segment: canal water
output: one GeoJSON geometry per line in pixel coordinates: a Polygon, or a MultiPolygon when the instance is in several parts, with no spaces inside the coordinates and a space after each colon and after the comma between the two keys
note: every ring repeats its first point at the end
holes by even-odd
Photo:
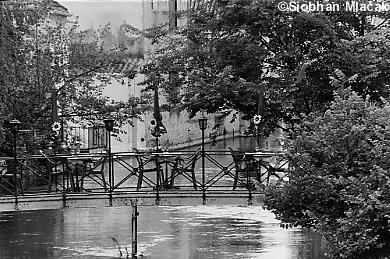
{"type": "MultiPolygon", "coordinates": [[[[248,259],[256,258],[267,259],[323,259],[323,241],[319,235],[309,230],[298,228],[282,228],[279,221],[274,219],[274,215],[260,207],[200,206],[159,207],[139,207],[138,230],[138,251],[142,258],[161,259],[248,259]]],[[[99,258],[103,259],[126,258],[126,250],[131,255],[131,207],[106,207],[102,208],[92,208],[0,213],[0,259],[7,259],[60,259],[71,258],[90,259],[99,258]]]]}

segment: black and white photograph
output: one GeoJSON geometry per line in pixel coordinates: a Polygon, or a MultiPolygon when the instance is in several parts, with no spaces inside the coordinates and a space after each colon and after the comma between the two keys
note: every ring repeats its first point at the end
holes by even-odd
{"type": "Polygon", "coordinates": [[[22,0],[0,0],[0,259],[342,259],[390,259],[390,2],[381,0],[22,0]]]}

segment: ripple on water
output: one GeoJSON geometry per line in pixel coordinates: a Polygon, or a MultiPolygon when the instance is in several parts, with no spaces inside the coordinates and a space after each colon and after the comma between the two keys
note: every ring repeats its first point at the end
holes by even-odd
{"type": "MultiPolygon", "coordinates": [[[[309,252],[314,242],[310,235],[298,228],[284,229],[279,227],[279,222],[272,213],[259,207],[209,206],[157,207],[140,207],[138,222],[138,252],[144,254],[143,258],[154,259],[252,259],[256,258],[267,259],[322,259],[311,255],[316,253],[309,252]]],[[[117,239],[123,255],[131,249],[131,207],[108,208],[70,209],[54,211],[19,213],[0,215],[0,258],[19,259],[26,254],[39,255],[39,259],[92,259],[96,258],[109,259],[119,259],[119,248],[110,237],[117,239]]]]}

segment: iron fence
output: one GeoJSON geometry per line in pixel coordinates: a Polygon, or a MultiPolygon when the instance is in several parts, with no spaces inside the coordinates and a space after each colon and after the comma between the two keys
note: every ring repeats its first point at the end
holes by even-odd
{"type": "Polygon", "coordinates": [[[137,151],[129,152],[111,153],[111,160],[107,153],[93,154],[55,154],[49,155],[42,152],[38,155],[22,156],[16,159],[10,158],[0,158],[0,196],[12,196],[16,197],[31,194],[66,193],[103,193],[111,195],[122,192],[134,193],[147,191],[148,192],[155,193],[157,200],[161,191],[170,191],[181,192],[189,191],[202,192],[204,199],[209,191],[217,191],[231,193],[238,190],[247,192],[250,199],[252,192],[263,192],[265,187],[271,183],[282,179],[288,170],[288,164],[281,153],[250,153],[230,151],[198,151],[141,152],[137,151]],[[201,160],[204,155],[204,175],[201,160]],[[110,169],[109,163],[110,160],[112,164],[110,169]]]}

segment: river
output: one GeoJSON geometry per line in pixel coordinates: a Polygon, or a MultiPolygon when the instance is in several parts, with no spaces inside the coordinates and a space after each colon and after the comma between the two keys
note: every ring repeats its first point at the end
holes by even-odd
{"type": "MultiPolygon", "coordinates": [[[[272,213],[260,207],[206,206],[194,206],[156,207],[139,207],[138,230],[138,253],[142,254],[142,258],[159,259],[235,259],[250,259],[254,258],[269,259],[323,259],[323,242],[319,235],[309,230],[298,228],[283,229],[272,213]]],[[[99,258],[103,259],[126,258],[126,249],[131,255],[131,207],[106,207],[102,208],[90,208],[0,213],[0,259],[51,259],[55,258],[62,259],[68,258],[89,259],[99,258]]]]}

